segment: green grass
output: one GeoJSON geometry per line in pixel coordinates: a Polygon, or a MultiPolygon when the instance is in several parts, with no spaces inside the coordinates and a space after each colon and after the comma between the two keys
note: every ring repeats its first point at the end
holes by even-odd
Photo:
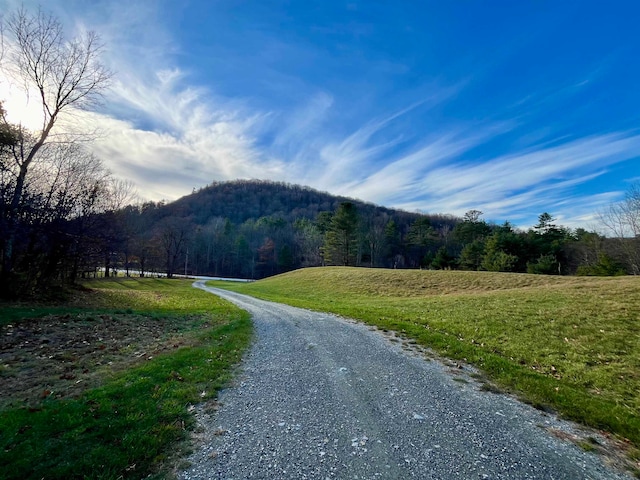
{"type": "Polygon", "coordinates": [[[496,384],[539,408],[553,408],[565,417],[625,437],[636,447],[640,447],[640,277],[584,278],[478,272],[384,270],[330,267],[301,270],[248,284],[212,282],[213,285],[271,300],[311,309],[331,312],[360,320],[384,329],[397,331],[446,357],[463,360],[477,366],[496,384]]]}
{"type": "Polygon", "coordinates": [[[120,280],[87,282],[90,289],[66,307],[58,305],[53,308],[3,305],[0,312],[5,322],[29,322],[29,316],[84,312],[88,322],[107,312],[120,318],[164,322],[171,327],[165,334],[180,345],[143,358],[118,370],[104,370],[98,384],[72,396],[47,396],[36,405],[14,402],[0,412],[0,477],[8,479],[144,478],[151,474],[154,478],[167,478],[179,453],[184,453],[189,431],[195,424],[190,405],[215,398],[216,391],[229,381],[232,366],[238,362],[250,339],[252,330],[248,314],[208,293],[192,288],[190,281],[148,279],[120,280]]]}

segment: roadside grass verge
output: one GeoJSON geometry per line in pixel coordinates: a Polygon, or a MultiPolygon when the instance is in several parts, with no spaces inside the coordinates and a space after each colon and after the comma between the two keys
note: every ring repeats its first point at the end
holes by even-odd
{"type": "Polygon", "coordinates": [[[449,358],[465,361],[480,368],[492,382],[538,408],[555,410],[565,417],[620,436],[629,442],[629,455],[637,462],[640,443],[640,278],[630,277],[599,278],[585,277],[566,277],[478,272],[389,270],[326,267],[301,270],[248,284],[209,282],[213,285],[270,300],[358,319],[386,330],[393,330],[449,358]]]}
{"type": "Polygon", "coordinates": [[[215,296],[194,288],[189,280],[145,279],[114,279],[88,282],[65,306],[0,305],[0,453],[1,477],[8,479],[64,479],[169,478],[175,463],[187,451],[189,432],[195,425],[192,409],[194,404],[215,398],[216,392],[229,381],[232,366],[239,361],[251,338],[252,330],[248,314],[215,296]]]}

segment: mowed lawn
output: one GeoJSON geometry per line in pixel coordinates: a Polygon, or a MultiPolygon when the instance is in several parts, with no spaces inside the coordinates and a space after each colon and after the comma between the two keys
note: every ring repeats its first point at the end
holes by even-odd
{"type": "Polygon", "coordinates": [[[325,267],[301,270],[248,284],[211,283],[218,286],[270,300],[316,310],[326,311],[361,320],[380,328],[397,331],[446,357],[463,360],[480,368],[491,382],[540,408],[551,408],[564,416],[628,439],[633,447],[630,455],[636,458],[640,441],[640,277],[567,277],[485,272],[386,270],[339,267],[325,267]]]}
{"type": "Polygon", "coordinates": [[[194,405],[215,399],[217,391],[227,383],[236,364],[250,341],[252,329],[248,314],[213,295],[192,287],[191,281],[159,279],[107,279],[85,283],[86,289],[55,305],[24,304],[0,304],[0,477],[4,479],[109,479],[168,478],[186,453],[191,429],[195,426],[194,405]]]}

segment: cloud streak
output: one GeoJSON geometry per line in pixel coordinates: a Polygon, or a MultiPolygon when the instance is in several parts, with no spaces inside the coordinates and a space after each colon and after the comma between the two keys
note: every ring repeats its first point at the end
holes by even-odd
{"type": "MultiPolygon", "coordinates": [[[[353,44],[343,50],[341,45],[332,45],[326,51],[299,36],[278,37],[258,20],[249,21],[250,57],[240,57],[231,42],[202,51],[214,57],[213,65],[230,69],[203,75],[199,64],[185,64],[191,45],[180,43],[171,29],[174,19],[163,16],[164,3],[95,1],[90,10],[78,8],[83,2],[69,0],[79,15],[65,15],[69,28],[98,30],[109,47],[104,58],[117,75],[101,109],[91,112],[73,112],[73,123],[102,132],[91,148],[117,176],[135,181],[143,198],[173,200],[213,181],[256,178],[298,183],[388,206],[434,213],[462,214],[469,209],[481,209],[489,219],[509,219],[524,226],[545,210],[570,224],[579,226],[594,210],[620,197],[619,187],[605,187],[589,192],[581,187],[596,184],[614,170],[630,164],[640,156],[640,134],[625,128],[599,131],[576,129],[555,118],[554,106],[578,103],[583,92],[591,86],[570,77],[535,89],[500,91],[490,98],[478,98],[477,86],[501,80],[494,76],[525,47],[520,46],[483,73],[466,72],[442,78],[411,72],[417,57],[398,58],[401,69],[379,69],[395,58],[381,56],[370,59],[353,44]],[[333,75],[341,64],[327,51],[353,61],[348,78],[323,82],[314,76],[323,69],[313,63],[329,58],[333,75]],[[221,85],[229,85],[235,79],[263,94],[265,90],[281,96],[278,101],[247,95],[223,95],[221,85]],[[219,78],[255,61],[253,78],[219,78]],[[395,80],[411,76],[410,85],[395,95],[395,80]],[[285,64],[288,57],[300,63],[300,72],[285,64]],[[358,78],[356,69],[372,67],[358,78]]],[[[215,38],[242,41],[232,28],[215,38]]],[[[374,27],[357,38],[361,43],[376,33],[374,27]]],[[[66,4],[52,2],[62,13],[66,4]]],[[[9,110],[22,108],[6,103],[9,110]]]]}
{"type": "Polygon", "coordinates": [[[409,200],[402,205],[406,208],[420,208],[430,204],[440,208],[448,206],[452,213],[460,214],[466,209],[474,208],[487,209],[487,213],[503,214],[509,209],[518,205],[529,205],[534,198],[539,198],[536,204],[547,202],[557,203],[569,187],[589,181],[606,172],[606,167],[633,159],[640,155],[640,136],[629,132],[622,132],[613,134],[594,136],[560,144],[553,147],[534,148],[474,163],[456,158],[489,138],[483,137],[461,140],[455,137],[443,137],[427,147],[419,149],[400,160],[390,163],[382,170],[368,177],[361,185],[363,195],[392,178],[393,191],[408,190],[403,196],[409,200]],[[420,166],[428,167],[421,171],[420,166]]]}
{"type": "Polygon", "coordinates": [[[549,142],[477,162],[470,153],[508,131],[509,126],[489,124],[483,128],[453,127],[431,134],[427,141],[394,136],[384,139],[387,128],[403,115],[392,114],[381,120],[369,122],[341,138],[325,126],[335,107],[333,98],[325,94],[310,98],[307,106],[291,114],[291,122],[277,128],[271,143],[260,143],[257,134],[271,127],[274,113],[228,108],[216,105],[214,99],[204,88],[180,87],[186,76],[177,71],[159,73],[156,83],[141,85],[133,81],[117,85],[117,100],[142,119],[137,123],[96,114],[87,123],[99,125],[104,134],[95,144],[95,153],[110,165],[116,174],[135,180],[146,198],[171,200],[212,181],[240,178],[262,178],[299,183],[381,204],[407,209],[460,215],[472,208],[483,210],[489,218],[502,218],[506,215],[517,221],[556,207],[560,210],[559,217],[569,219],[577,215],[564,212],[578,204],[602,204],[577,198],[572,207],[566,203],[566,196],[573,186],[590,181],[607,172],[608,167],[640,156],[640,136],[628,131],[591,136],[550,146],[549,142]],[[403,154],[393,151],[401,145],[403,154]]]}

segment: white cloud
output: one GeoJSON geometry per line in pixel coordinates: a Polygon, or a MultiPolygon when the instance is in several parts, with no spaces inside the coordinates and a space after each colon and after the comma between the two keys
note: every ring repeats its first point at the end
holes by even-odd
{"type": "Polygon", "coordinates": [[[20,124],[28,129],[33,130],[41,129],[43,124],[43,114],[37,91],[33,90],[25,94],[24,88],[14,79],[0,72],[0,99],[7,114],[7,118],[10,123],[20,124]]]}
{"type": "Polygon", "coordinates": [[[554,215],[566,220],[567,225],[576,225],[590,218],[592,212],[619,196],[619,192],[580,196],[573,193],[575,188],[594,180],[607,172],[608,167],[640,156],[640,136],[632,132],[621,132],[587,137],[574,140],[558,139],[553,143],[546,142],[534,147],[486,159],[474,158],[471,152],[510,130],[510,123],[486,126],[482,129],[460,128],[446,129],[423,144],[412,143],[402,154],[392,154],[393,150],[400,142],[377,143],[372,140],[389,122],[382,121],[367,124],[340,142],[329,143],[321,152],[326,174],[309,183],[314,186],[381,204],[413,211],[418,210],[434,213],[450,213],[460,215],[472,208],[484,211],[487,217],[525,223],[544,211],[553,210],[554,215]]]}
{"type": "MultiPolygon", "coordinates": [[[[258,112],[245,111],[240,103],[218,98],[207,89],[189,84],[189,74],[173,64],[167,53],[172,51],[170,38],[159,25],[149,21],[155,16],[149,5],[138,5],[134,2],[119,3],[120,7],[104,2],[95,6],[102,15],[93,17],[93,25],[86,27],[85,21],[76,21],[78,28],[95,28],[112,47],[104,59],[116,73],[112,87],[105,93],[102,111],[71,111],[62,120],[67,128],[82,132],[95,131],[100,133],[91,146],[93,151],[115,175],[134,181],[142,197],[155,200],[164,199],[172,200],[214,180],[224,180],[236,178],[272,178],[283,175],[283,164],[277,160],[264,161],[254,145],[253,129],[258,129],[265,116],[258,112]]],[[[13,117],[34,130],[41,126],[41,112],[37,101],[26,103],[17,85],[1,80],[1,97],[6,99],[5,107],[13,117]]]]}
{"type": "MultiPolygon", "coordinates": [[[[134,181],[144,198],[172,200],[217,179],[256,178],[289,181],[394,207],[460,215],[473,207],[485,211],[485,217],[527,222],[533,211],[555,210],[550,212],[570,226],[588,220],[594,211],[618,197],[618,191],[584,196],[573,193],[575,187],[593,180],[617,163],[640,156],[640,136],[632,132],[620,132],[573,139],[553,137],[553,130],[543,128],[521,135],[508,154],[477,154],[487,144],[514,129],[515,122],[479,121],[472,125],[457,120],[435,123],[438,127],[419,138],[420,132],[407,128],[414,118],[427,117],[435,106],[455,97],[466,83],[434,89],[429,97],[382,116],[364,118],[347,130],[347,122],[336,122],[343,114],[339,95],[324,88],[306,88],[306,97],[298,91],[292,98],[305,98],[295,106],[263,111],[252,107],[249,100],[222,98],[214,88],[192,83],[193,73],[178,63],[181,48],[158,19],[158,6],[153,2],[100,1],[81,19],[65,16],[71,28],[98,30],[108,47],[104,59],[115,72],[114,83],[105,96],[105,104],[98,112],[74,112],[70,120],[86,129],[102,132],[92,149],[116,175],[134,181]]],[[[18,104],[17,85],[0,81],[0,98],[5,98],[9,113],[31,124],[40,113],[37,102],[18,104]]],[[[370,112],[357,112],[349,119],[365,117],[370,112]]]]}
{"type": "Polygon", "coordinates": [[[328,92],[318,92],[309,99],[308,102],[302,105],[284,117],[281,115],[277,120],[277,125],[273,125],[277,130],[275,139],[273,143],[274,146],[288,150],[293,146],[300,148],[305,142],[311,141],[321,128],[323,128],[329,111],[334,103],[334,98],[328,92]]]}

